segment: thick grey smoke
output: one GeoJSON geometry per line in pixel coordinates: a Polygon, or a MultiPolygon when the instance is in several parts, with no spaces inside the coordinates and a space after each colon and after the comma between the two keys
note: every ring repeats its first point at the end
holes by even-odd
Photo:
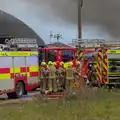
{"type": "MultiPolygon", "coordinates": [[[[0,8],[14,15],[33,28],[36,32],[40,33],[41,37],[44,37],[42,33],[47,29],[49,30],[46,33],[51,29],[49,28],[55,28],[57,32],[59,27],[64,33],[65,31],[68,26],[68,30],[73,29],[75,29],[70,31],[65,35],[72,34],[70,33],[76,29],[77,32],[77,25],[76,27],[77,21],[77,0],[10,0],[0,0],[0,8]],[[39,27],[42,27],[42,30],[39,29],[39,27]],[[62,27],[66,29],[64,31],[62,27]],[[45,24],[47,26],[44,28],[45,24]],[[31,22],[34,21],[36,22],[31,22]],[[41,22],[42,24],[39,23],[41,22]],[[39,25],[34,25],[37,24],[39,25]]],[[[91,35],[91,38],[94,37],[104,38],[106,33],[109,37],[116,38],[120,38],[120,16],[119,11],[120,13],[120,0],[84,0],[84,4],[82,10],[82,18],[84,37],[88,36],[89,38],[91,35]],[[96,34],[95,36],[93,35],[96,34]]],[[[69,36],[71,37],[75,36],[75,33],[73,36],[69,36]]]]}
{"type": "Polygon", "coordinates": [[[76,25],[77,20],[76,22],[77,18],[76,20],[77,16],[76,17],[77,10],[77,6],[76,1],[78,0],[33,0],[35,1],[31,0],[23,0],[26,4],[26,8],[28,7],[29,10],[30,6],[33,11],[36,10],[37,10],[35,14],[40,17],[41,17],[41,19],[43,18],[46,22],[46,19],[49,23],[49,19],[51,21],[56,21],[58,22],[62,20],[61,19],[65,22],[69,23],[69,22],[73,24],[75,23],[76,25]],[[58,21],[56,20],[60,20],[58,21]]]}
{"type": "Polygon", "coordinates": [[[83,23],[86,24],[95,25],[99,25],[103,27],[113,38],[120,38],[120,0],[84,0],[85,2],[84,1],[83,14],[83,23]]]}
{"type": "MultiPolygon", "coordinates": [[[[96,26],[96,25],[102,29],[102,31],[107,33],[110,34],[111,37],[115,38],[119,38],[120,36],[120,0],[84,0],[84,5],[82,11],[82,21],[84,25],[96,26]]],[[[76,1],[78,0],[37,0],[33,2],[33,0],[25,0],[29,6],[30,5],[37,6],[38,8],[39,4],[41,8],[41,4],[44,8],[46,5],[46,8],[44,9],[50,10],[55,20],[55,16],[57,18],[60,18],[65,21],[71,24],[76,24],[77,22],[77,16],[76,12],[77,8],[76,1]]],[[[50,13],[49,15],[51,15],[50,13]]]]}

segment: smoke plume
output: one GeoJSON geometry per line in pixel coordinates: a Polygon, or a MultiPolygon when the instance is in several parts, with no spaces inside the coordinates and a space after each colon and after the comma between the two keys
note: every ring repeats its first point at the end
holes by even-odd
{"type": "MultiPolygon", "coordinates": [[[[76,33],[74,32],[74,35],[73,35],[68,38],[73,37],[75,37],[77,31],[77,0],[10,0],[0,0],[0,8],[14,15],[20,19],[31,27],[42,37],[44,37],[44,32],[46,31],[47,35],[49,30],[50,32],[50,27],[59,32],[58,28],[60,28],[63,33],[67,30],[68,27],[68,31],[67,35],[72,32],[72,31],[76,31],[76,33]],[[35,23],[31,22],[35,20],[35,23]],[[63,28],[65,28],[66,29],[64,31],[63,28]],[[41,27],[42,29],[39,28],[41,27]]],[[[119,15],[120,7],[120,0],[84,0],[84,2],[82,10],[82,15],[83,33],[83,37],[87,37],[96,38],[94,37],[103,38],[116,38],[116,39],[120,38],[120,13],[119,15]]]]}

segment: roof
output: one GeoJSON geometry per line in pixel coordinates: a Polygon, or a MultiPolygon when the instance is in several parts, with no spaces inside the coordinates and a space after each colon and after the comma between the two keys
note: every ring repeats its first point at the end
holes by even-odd
{"type": "Polygon", "coordinates": [[[1,41],[0,42],[5,38],[7,37],[5,36],[12,36],[18,38],[32,38],[37,39],[38,46],[39,45],[44,45],[44,41],[31,29],[33,28],[31,28],[21,21],[13,16],[0,10],[0,36],[3,36],[1,37],[0,38],[1,41]]]}
{"type": "Polygon", "coordinates": [[[49,44],[45,45],[49,48],[54,47],[60,47],[64,48],[68,47],[71,48],[69,47],[73,48],[72,47],[63,43],[59,42],[55,42],[51,44],[49,44]]]}

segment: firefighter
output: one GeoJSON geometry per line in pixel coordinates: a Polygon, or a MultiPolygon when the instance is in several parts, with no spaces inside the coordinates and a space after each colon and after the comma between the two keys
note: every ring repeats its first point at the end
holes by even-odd
{"type": "Polygon", "coordinates": [[[56,68],[56,62],[54,62],[52,63],[55,68],[56,68]]]}
{"type": "Polygon", "coordinates": [[[65,75],[64,62],[60,62],[60,66],[58,70],[58,88],[60,91],[64,91],[62,90],[65,89],[65,75]]]}
{"type": "Polygon", "coordinates": [[[47,76],[48,73],[47,68],[47,64],[44,62],[42,62],[40,68],[40,82],[41,92],[44,92],[44,94],[47,89],[47,78],[48,74],[47,76]]]}
{"type": "Polygon", "coordinates": [[[40,68],[39,72],[40,76],[40,89],[41,87],[40,91],[43,92],[45,92],[46,86],[45,88],[45,83],[43,82],[45,82],[44,78],[45,80],[44,76],[44,72],[45,68],[44,67],[46,63],[44,62],[42,62],[40,68]]]}
{"type": "Polygon", "coordinates": [[[72,62],[70,62],[69,61],[68,66],[65,71],[66,81],[66,90],[67,94],[71,94],[72,92],[73,83],[74,77],[74,69],[72,67],[72,62]]]}
{"type": "Polygon", "coordinates": [[[46,63],[44,66],[44,84],[43,85],[45,89],[45,94],[47,92],[48,88],[48,77],[49,73],[48,66],[46,63]]]}
{"type": "Polygon", "coordinates": [[[56,92],[57,90],[56,76],[56,69],[55,64],[53,65],[54,64],[50,61],[48,62],[49,70],[49,85],[48,83],[49,87],[49,92],[56,92]]]}
{"type": "Polygon", "coordinates": [[[79,79],[81,75],[81,68],[80,61],[77,61],[76,64],[75,74],[76,76],[76,81],[79,81],[79,79]]]}
{"type": "Polygon", "coordinates": [[[80,61],[77,61],[76,64],[75,72],[74,77],[74,82],[77,84],[79,84],[81,75],[81,68],[80,61]]]}

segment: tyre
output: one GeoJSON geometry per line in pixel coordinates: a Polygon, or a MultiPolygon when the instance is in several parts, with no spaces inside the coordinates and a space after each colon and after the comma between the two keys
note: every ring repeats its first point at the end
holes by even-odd
{"type": "Polygon", "coordinates": [[[7,93],[8,99],[16,99],[17,98],[15,93],[7,93]]]}
{"type": "Polygon", "coordinates": [[[18,82],[16,86],[16,92],[15,93],[17,98],[21,98],[25,92],[25,88],[23,83],[22,82],[18,82]]]}

